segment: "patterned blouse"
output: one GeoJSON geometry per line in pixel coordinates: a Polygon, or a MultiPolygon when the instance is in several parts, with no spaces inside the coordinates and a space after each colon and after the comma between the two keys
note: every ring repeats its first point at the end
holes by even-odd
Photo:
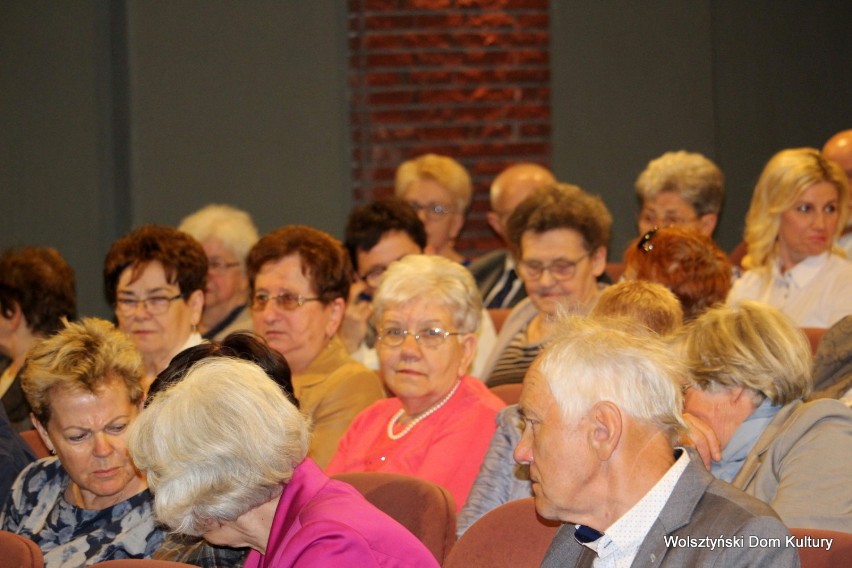
{"type": "Polygon", "coordinates": [[[160,545],[165,535],[164,529],[156,523],[153,513],[153,496],[147,489],[113,506],[99,510],[82,509],[71,504],[64,497],[70,478],[56,457],[50,457],[35,462],[22,471],[12,487],[12,494],[0,514],[0,528],[26,537],[37,543],[43,552],[46,568],[77,568],[106,560],[132,558],[149,558],[160,545]]]}

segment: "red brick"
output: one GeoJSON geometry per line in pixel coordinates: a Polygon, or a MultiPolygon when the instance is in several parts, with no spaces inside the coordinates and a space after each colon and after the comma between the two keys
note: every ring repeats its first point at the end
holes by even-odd
{"type": "Polygon", "coordinates": [[[548,138],[551,133],[550,123],[532,124],[521,124],[519,128],[521,135],[525,137],[535,137],[548,138]]]}

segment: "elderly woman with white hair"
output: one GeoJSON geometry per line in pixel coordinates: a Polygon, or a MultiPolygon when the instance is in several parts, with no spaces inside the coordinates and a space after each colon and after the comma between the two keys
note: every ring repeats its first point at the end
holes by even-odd
{"type": "Polygon", "coordinates": [[[357,471],[379,471],[406,474],[436,483],[449,490],[459,508],[464,504],[495,429],[495,415],[505,405],[478,380],[466,374],[476,347],[476,333],[482,313],[480,294],[470,273],[459,264],[437,256],[409,255],[389,266],[374,297],[373,306],[381,371],[386,387],[396,396],[375,403],[360,413],[345,434],[327,470],[328,474],[357,471]]]}
{"type": "Polygon", "coordinates": [[[811,356],[808,342],[792,321],[775,308],[754,302],[744,302],[736,307],[711,308],[686,328],[680,343],[692,377],[685,385],[685,416],[700,446],[721,445],[721,456],[710,464],[711,473],[769,504],[788,526],[852,532],[852,416],[852,411],[836,400],[824,399],[803,403],[811,388],[811,356]]]}
{"type": "Polygon", "coordinates": [[[195,364],[181,382],[157,394],[130,432],[130,450],[137,466],[146,471],[155,499],[156,518],[180,534],[201,535],[212,545],[252,548],[245,562],[245,568],[299,566],[436,566],[434,557],[413,535],[366,501],[361,494],[346,484],[329,479],[310,458],[306,458],[310,433],[308,422],[280,388],[254,363],[228,358],[212,358],[195,364]]]}
{"type": "Polygon", "coordinates": [[[204,339],[221,340],[232,332],[253,329],[251,313],[248,309],[249,295],[249,284],[245,261],[247,255],[259,238],[258,231],[251,217],[247,212],[228,205],[210,204],[184,218],[178,228],[187,233],[200,242],[208,259],[208,267],[203,310],[199,328],[204,339]]]}

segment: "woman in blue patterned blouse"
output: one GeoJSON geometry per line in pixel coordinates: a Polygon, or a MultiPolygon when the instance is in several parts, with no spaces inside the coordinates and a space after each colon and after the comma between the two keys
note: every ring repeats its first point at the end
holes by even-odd
{"type": "Polygon", "coordinates": [[[128,454],[126,443],[127,428],[140,411],[143,393],[141,382],[143,371],[141,358],[132,341],[106,321],[90,318],[71,324],[30,351],[22,376],[22,388],[33,410],[34,424],[44,442],[55,456],[37,461],[22,471],[0,516],[0,528],[25,536],[38,544],[44,555],[46,568],[76,568],[111,559],[148,558],[161,544],[165,533],[155,522],[152,509],[153,500],[144,477],[136,469],[128,454]]]}

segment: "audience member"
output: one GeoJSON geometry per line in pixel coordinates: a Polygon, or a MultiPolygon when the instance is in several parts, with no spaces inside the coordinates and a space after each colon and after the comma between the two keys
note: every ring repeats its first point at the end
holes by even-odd
{"type": "MultiPolygon", "coordinates": [[[[358,278],[353,285],[340,333],[341,337],[355,359],[372,369],[379,369],[378,356],[375,349],[375,331],[370,321],[373,311],[370,302],[383,275],[390,263],[410,254],[423,254],[426,239],[424,226],[412,208],[405,202],[395,199],[389,199],[369,203],[352,211],[347,224],[345,243],[358,278]]],[[[496,333],[492,320],[484,309],[477,335],[477,350],[470,371],[472,375],[482,380],[482,370],[496,339],[496,333]]]]}
{"type": "Polygon", "coordinates": [[[628,566],[799,566],[797,548],[785,546],[789,532],[769,506],[712,477],[691,454],[672,446],[684,424],[680,414],[681,397],[676,384],[685,371],[665,343],[649,334],[628,331],[587,318],[575,317],[566,320],[561,334],[537,357],[525,379],[519,407],[526,428],[514,454],[517,462],[529,465],[536,506],[539,515],[567,523],[559,529],[543,562],[544,567],[589,566],[597,562],[628,566]],[[779,545],[749,546],[751,537],[779,539],[779,545]],[[703,537],[718,539],[716,546],[694,546],[693,541],[703,537]]]}
{"type": "Polygon", "coordinates": [[[490,252],[472,262],[470,269],[482,294],[485,308],[511,308],[527,295],[522,282],[517,275],[515,255],[508,248],[507,220],[516,207],[537,188],[546,185],[551,185],[557,181],[548,169],[533,163],[517,163],[503,170],[493,181],[490,190],[490,203],[491,209],[487,214],[488,223],[504,244],[504,248],[490,252]]]}
{"type": "Polygon", "coordinates": [[[251,548],[244,567],[325,566],[438,566],[430,552],[409,532],[366,501],[361,494],[348,485],[329,479],[307,455],[310,435],[309,422],[280,389],[256,364],[235,359],[214,357],[194,365],[181,381],[157,395],[133,426],[130,436],[131,453],[139,467],[146,471],[155,496],[157,518],[174,531],[192,536],[202,536],[212,545],[251,548]]]}
{"type": "MultiPolygon", "coordinates": [[[[497,427],[467,501],[458,516],[457,531],[458,537],[487,512],[510,501],[531,496],[532,492],[528,466],[514,462],[512,454],[522,435],[521,419],[517,405],[509,405],[497,414],[497,427]]],[[[637,280],[620,282],[604,290],[588,317],[597,318],[629,318],[662,336],[670,335],[679,329],[683,320],[683,313],[679,302],[672,292],[659,284],[637,280]]]]}
{"type": "Polygon", "coordinates": [[[199,329],[203,339],[220,340],[235,330],[252,330],[252,319],[248,309],[249,287],[245,264],[245,259],[249,251],[259,238],[257,229],[248,213],[228,205],[211,204],[182,219],[179,228],[200,242],[208,259],[208,267],[203,310],[199,329]]]}
{"type": "Polygon", "coordinates": [[[204,304],[205,281],[208,268],[207,258],[201,245],[187,234],[171,227],[147,225],[133,231],[115,241],[106,256],[104,270],[105,293],[107,301],[114,309],[119,328],[131,338],[142,355],[145,372],[142,387],[146,390],[159,372],[166,368],[173,357],[184,349],[198,344],[203,340],[197,330],[204,304]]]}
{"type": "Polygon", "coordinates": [[[821,338],[817,349],[814,355],[813,376],[814,380],[814,392],[810,395],[809,399],[824,398],[835,398],[842,399],[848,406],[852,406],[852,316],[846,316],[827,330],[821,338]]]}
{"type": "Polygon", "coordinates": [[[484,370],[487,386],[521,382],[529,365],[551,335],[558,313],[586,314],[594,305],[602,287],[596,280],[604,271],[612,218],[602,200],[586,193],[574,185],[558,184],[540,188],[519,204],[508,220],[508,233],[513,249],[519,251],[519,272],[529,296],[515,306],[505,321],[484,370]]]}
{"type": "Polygon", "coordinates": [[[13,428],[18,431],[33,429],[29,415],[31,410],[22,390],[20,382],[20,372],[29,349],[63,326],[63,319],[72,320],[76,318],[75,272],[56,249],[44,247],[26,247],[18,249],[9,249],[0,256],[0,352],[11,360],[0,376],[0,393],[5,411],[13,428]]]}
{"type": "MultiPolygon", "coordinates": [[[[852,129],[848,129],[840,132],[831,137],[825,144],[822,151],[824,157],[838,164],[846,175],[848,186],[852,188],[852,129]]],[[[848,205],[850,207],[847,221],[836,244],[845,251],[848,258],[852,258],[852,199],[850,199],[848,205]]]]}
{"type": "Polygon", "coordinates": [[[270,347],[282,354],[291,368],[294,392],[303,410],[312,420],[313,432],[309,456],[324,468],[336,449],[339,440],[357,414],[373,402],[385,397],[380,379],[376,374],[351,358],[337,333],[343,317],[353,275],[351,264],[343,245],[326,233],[306,226],[287,226],[274,231],[261,238],[248,254],[247,265],[252,294],[251,306],[255,331],[266,340],[270,347]]]}
{"type": "Polygon", "coordinates": [[[466,499],[494,430],[494,416],[505,405],[479,381],[466,374],[476,348],[476,332],[482,314],[481,297],[470,272],[457,263],[437,256],[409,255],[389,266],[373,300],[378,332],[377,347],[385,385],[395,397],[377,402],[358,415],[344,436],[327,470],[329,474],[356,471],[379,471],[405,474],[431,481],[449,489],[459,509],[466,499]]]}
{"type": "Polygon", "coordinates": [[[757,183],[746,219],[745,240],[749,249],[742,266],[748,270],[734,285],[728,297],[728,303],[735,304],[743,300],[757,300],[779,308],[793,319],[800,328],[828,328],[845,316],[852,314],[852,294],[847,293],[852,278],[852,265],[835,246],[848,216],[848,188],[846,176],[838,165],[826,159],[815,149],[799,148],[778,152],[766,165],[757,183]]]}
{"type": "Polygon", "coordinates": [[[40,545],[47,568],[76,568],[115,558],[149,558],[163,540],[164,533],[154,520],[152,498],[143,475],[138,472],[127,451],[126,440],[129,425],[137,418],[144,394],[141,381],[144,371],[141,358],[133,343],[109,322],[85,317],[80,323],[72,323],[32,348],[22,373],[22,385],[33,411],[35,428],[54,457],[39,460],[22,471],[0,516],[0,528],[25,536],[40,545]]]}
{"type": "Polygon", "coordinates": [[[683,340],[683,350],[692,378],[685,383],[685,412],[701,448],[719,444],[722,455],[711,462],[710,471],[716,477],[769,504],[789,527],[810,528],[852,532],[852,410],[834,400],[824,399],[806,403],[802,401],[811,391],[811,350],[805,337],[792,321],[775,308],[755,302],[744,301],[736,307],[721,306],[707,311],[687,328],[683,340]],[[711,442],[699,440],[706,435],[711,442]]]}
{"type": "Polygon", "coordinates": [[[685,321],[690,321],[714,304],[724,303],[731,288],[732,267],[726,255],[710,237],[692,228],[671,226],[653,229],[629,245],[624,255],[625,267],[623,278],[645,280],[661,284],[673,292],[682,305],[685,321]]]}
{"type": "Polygon", "coordinates": [[[638,220],[639,235],[645,234],[656,227],[677,226],[691,227],[711,238],[717,224],[724,197],[724,175],[716,164],[701,154],[682,151],[668,152],[650,162],[636,180],[635,187],[640,209],[638,220]]]}
{"type": "Polygon", "coordinates": [[[446,257],[457,262],[469,264],[469,259],[465,259],[455,248],[455,241],[464,224],[466,210],[472,198],[472,182],[466,169],[458,162],[450,157],[433,154],[424,154],[401,164],[396,171],[395,186],[395,195],[409,203],[417,212],[426,229],[427,237],[426,252],[446,257]]]}
{"type": "MultiPolygon", "coordinates": [[[[182,381],[191,367],[200,361],[219,358],[241,359],[256,364],[279,386],[291,402],[298,408],[298,404],[293,394],[290,369],[282,355],[269,347],[260,337],[248,332],[234,332],[225,337],[221,342],[204,343],[186,350],[176,356],[165,370],[159,374],[149,390],[146,405],[160,392],[164,391],[182,381]]],[[[166,536],[165,541],[153,556],[154,559],[178,562],[209,568],[241,566],[248,552],[247,548],[235,548],[209,545],[203,538],[171,533],[166,536]]]]}

